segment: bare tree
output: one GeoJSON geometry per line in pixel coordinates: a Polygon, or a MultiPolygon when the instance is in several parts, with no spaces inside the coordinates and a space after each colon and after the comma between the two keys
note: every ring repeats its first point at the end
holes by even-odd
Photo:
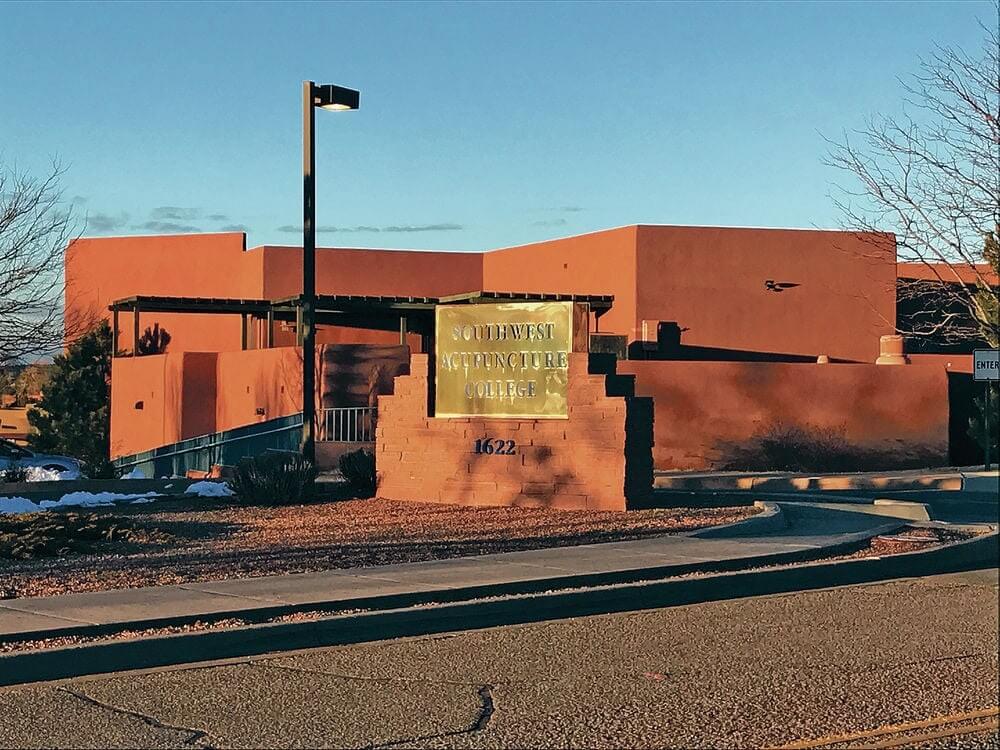
{"type": "MultiPolygon", "coordinates": [[[[61,349],[66,332],[63,319],[63,262],[65,250],[74,233],[72,210],[64,205],[59,184],[65,170],[56,162],[44,177],[37,178],[0,162],[0,366],[26,362],[61,349]]],[[[76,322],[69,322],[69,329],[73,328],[76,322]]]]}
{"type": "Polygon", "coordinates": [[[845,227],[861,232],[892,231],[896,234],[898,261],[920,264],[909,279],[902,272],[897,291],[900,308],[908,311],[899,333],[946,343],[969,343],[985,339],[996,345],[997,276],[995,253],[989,253],[1000,231],[1000,36],[997,25],[983,28],[985,35],[982,55],[971,56],[957,48],[939,47],[921,63],[920,72],[902,83],[907,93],[905,112],[900,117],[874,116],[864,128],[832,144],[826,163],[855,177],[854,187],[839,186],[833,199],[845,218],[845,227]]]}

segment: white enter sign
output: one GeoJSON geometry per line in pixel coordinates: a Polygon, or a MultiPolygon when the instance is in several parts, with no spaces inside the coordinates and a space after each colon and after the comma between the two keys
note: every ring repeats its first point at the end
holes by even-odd
{"type": "Polygon", "coordinates": [[[995,381],[1000,380],[1000,350],[992,349],[978,349],[974,351],[974,381],[995,381]]]}

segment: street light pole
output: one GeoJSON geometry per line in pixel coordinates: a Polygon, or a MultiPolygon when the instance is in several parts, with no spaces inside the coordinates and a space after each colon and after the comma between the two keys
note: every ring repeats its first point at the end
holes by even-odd
{"type": "Polygon", "coordinates": [[[316,295],[315,191],[315,107],[332,110],[356,110],[359,106],[359,91],[333,85],[318,85],[311,81],[303,81],[303,282],[297,338],[303,352],[302,391],[303,423],[300,449],[303,457],[315,466],[316,402],[316,352],[315,329],[316,295]]]}
{"type": "Polygon", "coordinates": [[[316,349],[315,342],[315,306],[316,302],[315,273],[315,86],[313,81],[304,81],[303,86],[303,283],[301,303],[301,325],[298,336],[303,352],[302,386],[303,390],[303,416],[301,452],[304,459],[315,465],[315,409],[316,393],[315,370],[316,349]]]}

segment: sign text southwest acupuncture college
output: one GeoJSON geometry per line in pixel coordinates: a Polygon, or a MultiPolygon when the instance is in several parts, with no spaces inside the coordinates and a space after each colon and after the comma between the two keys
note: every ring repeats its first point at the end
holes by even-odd
{"type": "Polygon", "coordinates": [[[573,339],[573,306],[571,302],[538,302],[534,303],[444,305],[436,307],[435,372],[435,416],[440,417],[484,416],[502,418],[567,418],[568,361],[573,339]]]}

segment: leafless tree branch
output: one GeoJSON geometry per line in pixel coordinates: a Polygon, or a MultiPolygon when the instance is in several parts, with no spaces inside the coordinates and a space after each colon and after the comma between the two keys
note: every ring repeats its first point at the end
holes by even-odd
{"type": "Polygon", "coordinates": [[[60,182],[66,170],[55,161],[45,176],[38,178],[0,162],[0,366],[27,362],[58,350],[66,340],[81,332],[82,321],[63,321],[63,262],[65,250],[75,231],[72,209],[63,203],[60,182]]]}
{"type": "Polygon", "coordinates": [[[990,310],[996,310],[997,278],[983,256],[985,236],[1000,232],[1000,8],[997,4],[997,24],[985,25],[982,55],[972,56],[959,49],[938,47],[920,64],[920,72],[904,83],[906,110],[901,117],[875,116],[861,129],[832,142],[825,163],[851,176],[853,185],[836,187],[833,200],[843,217],[845,227],[860,232],[891,231],[896,234],[898,262],[917,264],[920,270],[908,277],[901,271],[897,300],[914,310],[900,326],[900,334],[931,338],[948,343],[983,340],[985,326],[995,326],[990,310]]]}

